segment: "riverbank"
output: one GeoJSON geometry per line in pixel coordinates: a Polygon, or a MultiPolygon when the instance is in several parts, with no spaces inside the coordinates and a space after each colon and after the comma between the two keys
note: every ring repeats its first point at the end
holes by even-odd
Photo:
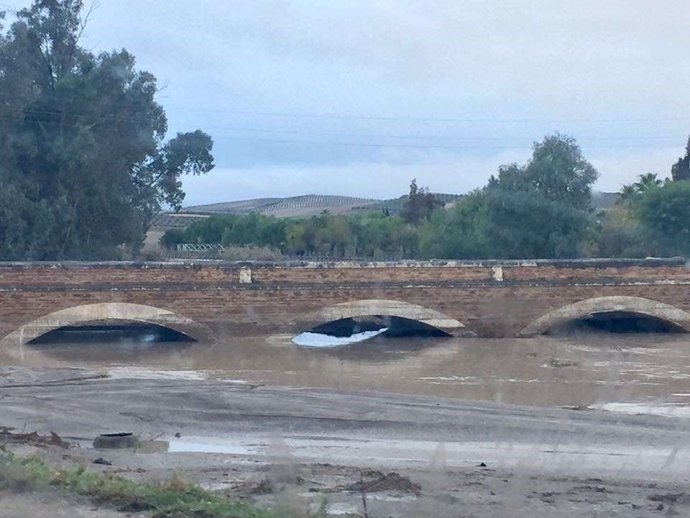
{"type": "Polygon", "coordinates": [[[643,516],[672,509],[683,514],[690,511],[690,497],[685,497],[690,455],[685,449],[690,439],[686,419],[638,415],[632,416],[603,411],[528,407],[395,394],[266,386],[185,375],[131,379],[104,377],[102,372],[83,369],[33,369],[0,367],[0,425],[19,431],[56,432],[70,447],[16,444],[11,447],[21,456],[38,452],[49,464],[80,464],[98,472],[112,472],[140,481],[163,482],[175,474],[204,488],[267,507],[287,502],[306,512],[325,501],[329,514],[363,516],[363,494],[369,516],[553,516],[591,516],[593,512],[608,516],[643,516]],[[130,431],[144,440],[167,441],[167,451],[95,450],[90,446],[97,434],[130,431]]]}

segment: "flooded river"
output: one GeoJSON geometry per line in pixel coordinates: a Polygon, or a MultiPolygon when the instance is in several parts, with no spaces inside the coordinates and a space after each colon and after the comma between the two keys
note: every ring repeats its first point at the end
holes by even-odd
{"type": "Polygon", "coordinates": [[[414,338],[386,338],[379,336],[361,343],[329,349],[303,348],[291,342],[291,336],[279,335],[262,338],[223,339],[215,343],[149,343],[141,340],[112,343],[68,343],[33,345],[6,349],[0,357],[0,364],[34,367],[96,367],[115,377],[214,377],[251,383],[434,395],[456,398],[545,406],[594,407],[631,413],[655,413],[666,415],[690,416],[690,334],[618,334],[589,332],[565,337],[542,336],[526,339],[414,338]]]}

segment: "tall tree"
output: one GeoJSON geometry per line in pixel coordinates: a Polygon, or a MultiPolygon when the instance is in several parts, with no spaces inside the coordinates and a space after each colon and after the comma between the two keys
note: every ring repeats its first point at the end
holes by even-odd
{"type": "Polygon", "coordinates": [[[587,234],[591,220],[591,186],[599,175],[591,164],[585,160],[578,145],[573,138],[556,134],[534,145],[532,157],[526,165],[511,164],[499,167],[498,177],[492,176],[485,190],[487,207],[487,238],[493,256],[510,258],[527,257],[544,258],[575,257],[581,252],[580,246],[587,234]]]}
{"type": "Polygon", "coordinates": [[[656,173],[646,173],[639,176],[639,180],[635,183],[623,186],[620,192],[620,204],[630,206],[637,204],[645,194],[661,186],[664,182],[660,179],[656,173]]]}
{"type": "Polygon", "coordinates": [[[546,199],[580,209],[588,209],[591,202],[591,186],[598,177],[598,172],[584,157],[574,138],[567,136],[557,134],[545,137],[543,141],[534,144],[532,156],[528,163],[522,167],[512,164],[500,167],[498,177],[491,176],[488,187],[496,187],[508,192],[534,192],[546,199]]]}
{"type": "Polygon", "coordinates": [[[621,197],[615,202],[619,205],[628,205],[634,202],[637,197],[639,193],[635,184],[627,184],[622,187],[619,193],[621,197]]]}
{"type": "Polygon", "coordinates": [[[675,181],[690,180],[690,136],[686,146],[686,153],[684,157],[679,158],[677,162],[672,166],[672,180],[675,181]]]}
{"type": "Polygon", "coordinates": [[[636,210],[641,223],[647,228],[649,239],[658,244],[657,253],[667,255],[685,255],[690,254],[690,181],[674,181],[647,192],[640,200],[636,210]]]}
{"type": "Polygon", "coordinates": [[[660,187],[663,183],[656,173],[648,173],[640,175],[639,180],[634,185],[638,193],[643,194],[653,189],[660,187]]]}
{"type": "Polygon", "coordinates": [[[424,187],[418,188],[415,178],[411,181],[409,193],[401,211],[400,216],[405,222],[416,225],[422,221],[429,218],[435,207],[441,204],[432,193],[428,192],[428,189],[424,187]]]}
{"type": "Polygon", "coordinates": [[[204,174],[213,168],[212,139],[201,131],[179,134],[166,143],[167,122],[164,110],[155,100],[157,89],[155,77],[151,73],[136,70],[134,57],[124,50],[95,55],[79,46],[79,39],[84,26],[81,0],[34,0],[32,6],[17,13],[17,20],[6,30],[0,28],[0,179],[4,187],[4,197],[12,197],[13,203],[0,209],[0,259],[113,258],[123,247],[135,251],[140,246],[151,218],[163,203],[178,209],[184,197],[180,180],[181,174],[204,174]]]}

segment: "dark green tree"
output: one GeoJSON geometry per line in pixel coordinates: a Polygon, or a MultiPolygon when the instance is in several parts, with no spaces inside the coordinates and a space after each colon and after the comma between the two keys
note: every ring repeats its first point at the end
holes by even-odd
{"type": "Polygon", "coordinates": [[[643,194],[653,189],[655,189],[663,185],[663,181],[659,179],[657,173],[648,173],[640,175],[639,181],[634,184],[634,186],[638,193],[643,194]]]}
{"type": "Polygon", "coordinates": [[[681,181],[668,182],[655,189],[649,190],[640,200],[637,206],[636,211],[640,221],[648,231],[648,239],[657,244],[657,255],[690,255],[690,181],[681,181]]]}
{"type": "Polygon", "coordinates": [[[486,237],[487,213],[486,194],[481,190],[477,190],[461,197],[454,202],[453,206],[447,209],[441,208],[435,210],[430,219],[419,228],[419,254],[425,258],[474,259],[485,258],[490,251],[486,237]]]}
{"type": "Polygon", "coordinates": [[[414,178],[410,185],[409,193],[400,213],[401,218],[406,222],[411,224],[416,225],[429,217],[435,208],[441,204],[432,193],[429,193],[425,187],[419,188],[414,178]]]}
{"type": "Polygon", "coordinates": [[[508,192],[534,192],[546,199],[567,205],[574,208],[585,210],[589,209],[591,201],[591,186],[598,177],[597,171],[584,157],[574,138],[567,136],[556,134],[545,137],[543,141],[534,144],[532,156],[526,165],[521,167],[514,164],[499,167],[498,177],[492,176],[489,181],[489,188],[495,187],[508,192]]]}
{"type": "Polygon", "coordinates": [[[185,229],[178,228],[174,228],[166,231],[160,239],[159,242],[160,245],[167,249],[175,249],[178,244],[182,244],[187,242],[187,239],[185,229]]]}
{"type": "Polygon", "coordinates": [[[678,160],[672,167],[671,174],[672,172],[672,180],[677,181],[690,180],[690,139],[689,137],[686,147],[686,152],[685,156],[678,159],[678,160]]]}
{"type": "Polygon", "coordinates": [[[0,28],[0,176],[5,198],[0,215],[0,259],[115,258],[125,249],[129,255],[140,247],[152,216],[164,205],[179,208],[184,197],[180,180],[181,174],[205,174],[213,168],[212,139],[201,131],[179,134],[166,143],[167,120],[163,109],[155,100],[157,89],[155,76],[136,70],[134,57],[124,50],[95,55],[79,46],[79,38],[84,27],[81,0],[35,0],[31,7],[18,12],[16,21],[6,30],[0,28]]]}
{"type": "Polygon", "coordinates": [[[487,209],[486,237],[489,244],[490,254],[496,257],[511,258],[529,257],[544,258],[574,257],[581,253],[581,245],[588,233],[591,222],[591,186],[598,176],[593,166],[585,160],[578,145],[573,138],[556,134],[534,145],[532,157],[524,167],[513,164],[499,167],[498,177],[492,176],[485,190],[487,209]]]}
{"type": "Polygon", "coordinates": [[[619,205],[629,205],[633,203],[637,199],[639,194],[637,188],[635,184],[629,184],[623,186],[619,192],[620,196],[616,203],[619,205]]]}
{"type": "Polygon", "coordinates": [[[618,204],[601,214],[593,245],[596,255],[600,257],[645,257],[654,254],[654,245],[646,238],[644,229],[636,217],[634,208],[629,203],[624,204],[618,204]]]}
{"type": "Polygon", "coordinates": [[[642,199],[646,193],[661,186],[664,182],[660,179],[656,173],[646,173],[639,176],[639,180],[635,183],[623,186],[620,192],[620,204],[627,206],[633,206],[642,199]]]}

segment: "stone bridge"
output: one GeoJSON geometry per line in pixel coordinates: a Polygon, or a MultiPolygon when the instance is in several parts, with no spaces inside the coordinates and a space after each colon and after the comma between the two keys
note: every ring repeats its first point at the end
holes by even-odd
{"type": "Polygon", "coordinates": [[[336,319],[373,315],[401,317],[426,323],[454,335],[475,335],[483,337],[529,336],[542,333],[565,321],[597,315],[622,313],[652,317],[690,332],[690,265],[684,258],[632,260],[492,261],[368,262],[311,262],[289,263],[190,262],[140,263],[122,262],[0,263],[0,344],[23,343],[56,328],[91,323],[118,322],[145,322],[172,328],[199,340],[254,335],[296,334],[336,319]]]}

